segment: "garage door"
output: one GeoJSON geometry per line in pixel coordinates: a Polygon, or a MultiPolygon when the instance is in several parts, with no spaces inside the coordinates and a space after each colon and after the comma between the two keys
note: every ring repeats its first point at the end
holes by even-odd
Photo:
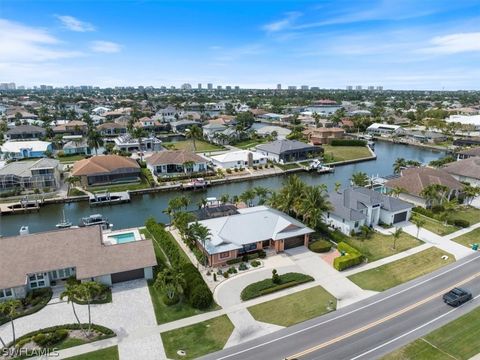
{"type": "Polygon", "coordinates": [[[407,212],[403,212],[394,215],[393,223],[397,223],[399,222],[406,221],[407,217],[407,212]]]}
{"type": "Polygon", "coordinates": [[[304,237],[302,236],[298,237],[296,237],[284,240],[284,249],[288,249],[304,245],[304,237]]]}
{"type": "Polygon", "coordinates": [[[116,283],[121,282],[137,279],[144,278],[144,270],[142,267],[141,269],[137,269],[129,271],[121,272],[112,274],[111,277],[112,283],[116,283]]]}

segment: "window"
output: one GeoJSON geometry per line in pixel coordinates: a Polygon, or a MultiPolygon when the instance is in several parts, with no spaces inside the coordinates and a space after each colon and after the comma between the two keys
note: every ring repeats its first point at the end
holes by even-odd
{"type": "Polygon", "coordinates": [[[39,273],[35,274],[29,275],[29,285],[31,289],[45,287],[47,284],[45,280],[45,275],[47,274],[42,273],[39,273]]]}
{"type": "Polygon", "coordinates": [[[222,252],[224,253],[220,253],[219,257],[221,258],[219,259],[222,259],[230,257],[230,252],[222,252]]]}
{"type": "Polygon", "coordinates": [[[12,289],[8,288],[9,289],[0,289],[0,299],[5,299],[3,298],[11,297],[13,296],[13,292],[12,289]]]}
{"type": "Polygon", "coordinates": [[[356,228],[359,226],[359,222],[357,220],[354,225],[355,229],[356,228]]]}

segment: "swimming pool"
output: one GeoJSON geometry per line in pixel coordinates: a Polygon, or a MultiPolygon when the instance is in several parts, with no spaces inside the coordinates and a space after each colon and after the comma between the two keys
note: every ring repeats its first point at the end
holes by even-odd
{"type": "Polygon", "coordinates": [[[115,235],[111,235],[107,237],[110,238],[111,238],[115,240],[117,244],[121,244],[131,242],[136,241],[135,234],[132,232],[126,232],[128,233],[123,233],[115,235]]]}

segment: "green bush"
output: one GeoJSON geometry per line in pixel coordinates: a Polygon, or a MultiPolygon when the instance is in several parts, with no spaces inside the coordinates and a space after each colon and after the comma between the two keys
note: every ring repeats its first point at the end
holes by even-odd
{"type": "Polygon", "coordinates": [[[330,241],[319,239],[321,240],[317,240],[309,244],[309,246],[308,246],[311,251],[318,253],[322,253],[330,251],[332,245],[330,241]]]}
{"type": "Polygon", "coordinates": [[[177,304],[180,300],[180,298],[178,294],[176,292],[175,295],[171,298],[170,298],[164,294],[162,296],[162,301],[165,305],[169,306],[177,304]]]}
{"type": "Polygon", "coordinates": [[[150,170],[146,168],[141,168],[141,173],[151,187],[155,186],[155,184],[156,184],[153,176],[150,170]]]}
{"type": "Polygon", "coordinates": [[[455,219],[453,222],[454,225],[458,227],[465,228],[469,227],[470,226],[470,222],[466,220],[462,219],[455,219]]]}
{"type": "Polygon", "coordinates": [[[229,175],[230,174],[232,173],[232,170],[229,168],[227,168],[226,171],[229,175]]]}
{"type": "MultiPolygon", "coordinates": [[[[17,309],[17,314],[14,319],[33,314],[37,312],[47,305],[50,300],[52,296],[52,288],[42,288],[40,289],[35,289],[28,292],[25,298],[21,300],[23,308],[17,309]]],[[[9,320],[1,315],[0,316],[0,326],[8,322],[9,320]]]]}
{"type": "Polygon", "coordinates": [[[253,267],[257,267],[261,264],[260,261],[256,260],[254,260],[250,262],[250,265],[253,267]]]}
{"type": "Polygon", "coordinates": [[[169,260],[173,267],[180,267],[185,264],[185,260],[182,256],[180,252],[181,250],[176,242],[164,228],[163,226],[159,224],[152,218],[151,218],[146,221],[146,228],[150,233],[158,242],[167,256],[169,260]]]}
{"type": "Polygon", "coordinates": [[[40,333],[36,335],[33,337],[33,341],[37,344],[42,347],[51,347],[59,343],[64,340],[68,337],[68,330],[64,329],[58,329],[54,331],[46,333],[40,333]]]}
{"type": "Polygon", "coordinates": [[[248,269],[248,265],[247,267],[246,263],[242,262],[239,266],[238,270],[239,269],[241,271],[247,270],[248,269]]]}
{"type": "Polygon", "coordinates": [[[342,242],[346,239],[346,235],[339,231],[340,230],[336,230],[334,231],[330,231],[328,234],[331,240],[338,244],[338,243],[342,242]]]}
{"type": "Polygon", "coordinates": [[[212,305],[213,301],[213,296],[210,290],[207,285],[203,284],[205,285],[198,286],[194,288],[190,296],[190,302],[192,306],[193,307],[199,309],[206,309],[210,307],[212,305]]]}
{"type": "Polygon", "coordinates": [[[293,286],[314,280],[311,276],[299,273],[286,273],[288,274],[279,275],[280,282],[277,284],[273,283],[272,278],[268,278],[264,280],[251,284],[244,288],[241,293],[241,299],[244,301],[248,300],[277,291],[281,290],[285,288],[293,286]]]}
{"type": "Polygon", "coordinates": [[[228,272],[224,272],[223,275],[225,279],[228,279],[230,275],[228,272]]]}
{"type": "Polygon", "coordinates": [[[184,278],[185,282],[183,288],[184,294],[188,301],[191,306],[198,309],[204,309],[210,307],[213,303],[213,296],[210,290],[204,281],[203,278],[197,268],[193,264],[189,263],[183,266],[182,271],[184,278]]]}
{"type": "Polygon", "coordinates": [[[435,205],[431,207],[431,212],[433,212],[435,214],[441,213],[441,212],[445,211],[445,208],[441,205],[435,205]]]}
{"type": "Polygon", "coordinates": [[[242,262],[242,258],[234,258],[236,259],[232,259],[227,261],[226,262],[227,265],[231,265],[236,264],[242,262]]]}
{"type": "Polygon", "coordinates": [[[334,139],[331,141],[331,145],[334,146],[365,146],[367,145],[366,141],[362,140],[350,139],[334,139]]]}
{"type": "Polygon", "coordinates": [[[339,242],[337,248],[340,252],[344,252],[345,254],[344,256],[340,256],[334,259],[333,267],[339,271],[341,271],[351,267],[359,264],[363,262],[363,255],[357,250],[344,242],[339,242]]]}

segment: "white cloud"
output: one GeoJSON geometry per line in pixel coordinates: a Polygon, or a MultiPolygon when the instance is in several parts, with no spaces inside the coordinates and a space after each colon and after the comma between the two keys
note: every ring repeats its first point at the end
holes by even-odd
{"type": "Polygon", "coordinates": [[[0,62],[25,62],[32,63],[80,56],[83,54],[78,51],[67,50],[59,47],[63,43],[50,34],[44,29],[31,27],[18,23],[4,19],[0,19],[0,42],[1,46],[0,57],[0,62]]]}
{"type": "Polygon", "coordinates": [[[90,43],[90,49],[95,52],[102,53],[116,53],[121,51],[122,46],[119,44],[114,42],[106,41],[94,41],[90,43]]]}
{"type": "Polygon", "coordinates": [[[298,17],[302,16],[302,13],[298,12],[290,12],[285,14],[286,15],[283,19],[267,24],[266,24],[262,27],[265,31],[270,32],[276,32],[289,28],[294,22],[298,17]]]}
{"type": "Polygon", "coordinates": [[[476,52],[480,51],[480,32],[473,32],[469,33],[458,33],[442,36],[438,36],[433,38],[430,42],[432,46],[430,46],[420,50],[420,52],[432,54],[451,54],[467,52],[476,52]]]}
{"type": "Polygon", "coordinates": [[[82,21],[72,16],[66,15],[57,15],[55,16],[59,19],[63,26],[69,30],[77,32],[86,32],[95,31],[95,27],[91,24],[87,22],[82,21]]]}

